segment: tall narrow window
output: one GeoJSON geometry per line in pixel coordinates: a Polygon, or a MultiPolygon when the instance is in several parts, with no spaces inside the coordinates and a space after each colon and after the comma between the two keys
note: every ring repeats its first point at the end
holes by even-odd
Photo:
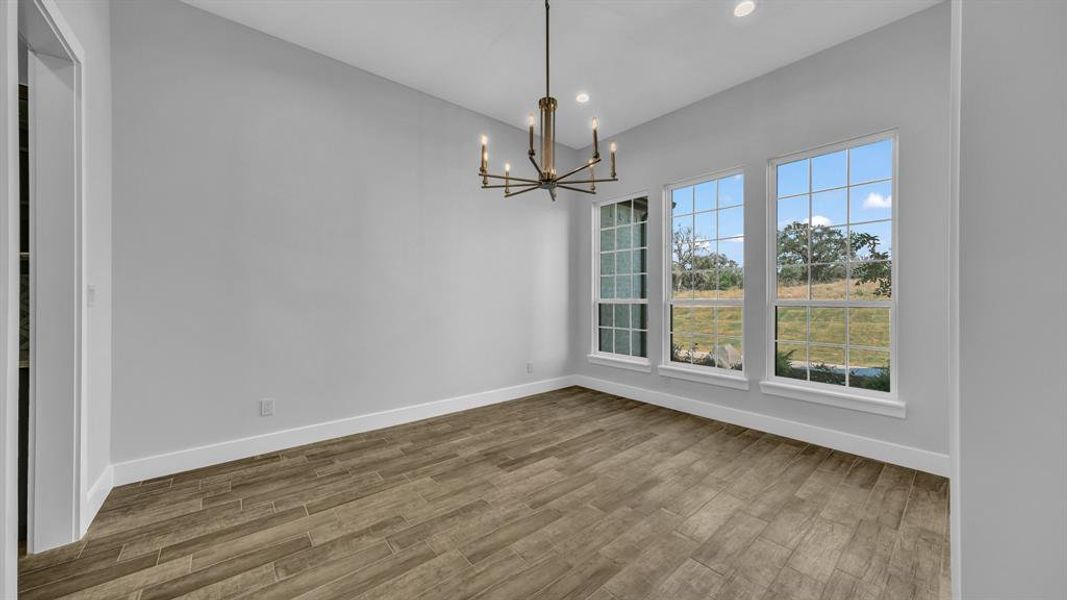
{"type": "Polygon", "coordinates": [[[670,289],[668,296],[669,361],[709,368],[739,371],[743,369],[743,357],[744,187],[743,174],[732,173],[725,176],[668,188],[670,203],[671,234],[665,241],[671,258],[670,289]]]}
{"type": "Polygon", "coordinates": [[[647,248],[648,198],[643,196],[604,204],[595,208],[595,218],[598,235],[595,239],[596,247],[596,327],[594,347],[597,353],[647,358],[647,325],[648,321],[647,290],[647,248]]]}
{"type": "Polygon", "coordinates": [[[892,393],[893,316],[895,311],[893,266],[895,183],[895,136],[889,133],[772,162],[771,213],[776,226],[772,313],[773,354],[769,358],[775,378],[827,386],[837,386],[892,393]]]}

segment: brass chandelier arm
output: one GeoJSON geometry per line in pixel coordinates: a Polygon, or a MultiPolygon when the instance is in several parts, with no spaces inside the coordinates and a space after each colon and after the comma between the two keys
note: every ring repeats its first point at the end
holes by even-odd
{"type": "Polygon", "coordinates": [[[565,179],[584,170],[592,167],[601,162],[601,158],[596,158],[591,161],[584,164],[584,165],[577,167],[566,173],[560,176],[555,179],[557,182],[565,179]]]}
{"type": "Polygon", "coordinates": [[[517,189],[528,188],[535,188],[540,187],[540,184],[514,184],[516,185],[492,186],[482,186],[481,189],[486,190],[493,190],[499,188],[517,189]]]}
{"type": "Polygon", "coordinates": [[[485,173],[479,173],[479,176],[495,179],[508,180],[514,182],[539,184],[543,183],[541,181],[530,179],[511,176],[496,175],[485,173]]]}
{"type": "Polygon", "coordinates": [[[516,192],[506,193],[504,198],[507,198],[525,193],[533,190],[540,189],[539,186],[532,186],[521,190],[516,192]]]}
{"type": "Polygon", "coordinates": [[[569,185],[586,184],[608,182],[618,182],[618,178],[602,178],[600,179],[574,180],[563,182],[559,182],[569,185]]]}
{"type": "Polygon", "coordinates": [[[579,188],[568,185],[561,184],[557,184],[557,187],[560,188],[573,191],[580,192],[592,195],[596,195],[596,192],[591,190],[579,188]]]}
{"type": "Polygon", "coordinates": [[[528,155],[530,161],[535,168],[537,172],[539,177],[543,178],[544,174],[541,168],[536,161],[534,152],[531,149],[528,155]]]}

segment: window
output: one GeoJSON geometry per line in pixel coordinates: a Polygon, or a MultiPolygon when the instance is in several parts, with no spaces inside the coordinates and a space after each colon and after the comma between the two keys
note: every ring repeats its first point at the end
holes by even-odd
{"type": "Polygon", "coordinates": [[[671,233],[665,241],[671,259],[669,292],[667,296],[669,343],[668,362],[735,371],[743,370],[743,352],[744,180],[741,173],[732,173],[722,177],[668,187],[671,233]]]}
{"type": "Polygon", "coordinates": [[[594,209],[595,228],[599,234],[595,239],[596,269],[596,328],[594,346],[596,353],[619,355],[630,357],[647,358],[647,270],[648,263],[647,248],[648,198],[642,196],[603,204],[594,209]]]}
{"type": "Polygon", "coordinates": [[[772,275],[771,330],[773,334],[773,354],[769,358],[775,379],[801,381],[816,386],[836,386],[876,392],[894,392],[891,359],[893,351],[892,323],[895,312],[893,255],[894,249],[895,135],[885,134],[772,162],[771,211],[776,231],[773,241],[777,267],[772,275]]]}

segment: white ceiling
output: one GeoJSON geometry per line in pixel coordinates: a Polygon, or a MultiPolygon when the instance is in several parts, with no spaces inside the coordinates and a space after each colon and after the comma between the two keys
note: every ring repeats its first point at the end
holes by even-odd
{"type": "MultiPolygon", "coordinates": [[[[757,11],[741,20],[731,14],[736,0],[554,0],[552,4],[552,94],[560,100],[557,128],[559,142],[576,149],[590,144],[589,119],[598,115],[603,139],[928,7],[939,0],[758,0],[757,11]],[[592,97],[586,105],[578,105],[574,98],[582,90],[592,97]]],[[[521,128],[544,91],[544,17],[542,0],[183,0],[189,4],[521,128]]]]}

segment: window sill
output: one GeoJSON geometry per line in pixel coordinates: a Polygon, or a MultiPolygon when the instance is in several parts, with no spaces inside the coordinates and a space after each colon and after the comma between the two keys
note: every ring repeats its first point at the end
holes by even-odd
{"type": "Polygon", "coordinates": [[[811,387],[804,385],[793,384],[776,381],[760,381],[760,387],[763,393],[783,397],[858,411],[894,417],[903,419],[906,415],[906,406],[904,402],[894,398],[881,398],[846,392],[842,392],[811,387]]]}
{"type": "Polygon", "coordinates": [[[672,364],[662,364],[657,367],[658,373],[663,376],[701,383],[721,386],[739,390],[749,390],[749,381],[745,375],[729,373],[713,370],[709,367],[688,367],[672,364]]]}
{"type": "Polygon", "coordinates": [[[625,358],[618,356],[596,353],[587,355],[590,363],[600,365],[625,369],[647,373],[651,373],[651,364],[648,359],[634,358],[625,358]]]}

